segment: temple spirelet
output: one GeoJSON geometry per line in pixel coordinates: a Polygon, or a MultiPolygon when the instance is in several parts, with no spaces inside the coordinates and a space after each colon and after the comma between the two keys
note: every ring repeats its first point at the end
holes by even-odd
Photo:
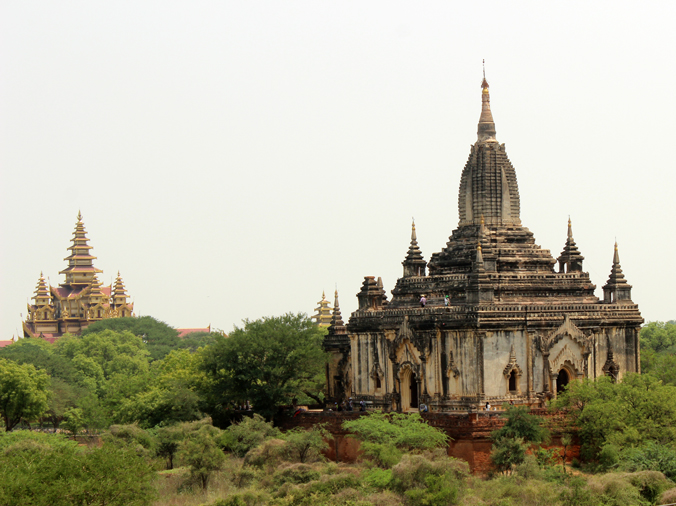
{"type": "Polygon", "coordinates": [[[381,278],[366,276],[358,296],[359,307],[344,325],[336,292],[332,320],[323,344],[332,357],[327,369],[327,397],[339,401],[349,396],[388,410],[407,411],[425,403],[433,410],[478,409],[488,402],[495,404],[512,401],[519,404],[536,404],[553,397],[571,380],[609,375],[617,380],[629,372],[640,372],[639,331],[643,321],[637,305],[631,301],[631,289],[621,270],[617,243],[613,252],[611,273],[603,289],[602,301],[593,294],[596,288],[583,268],[583,257],[574,241],[570,219],[564,249],[557,259],[535,243],[534,236],[520,221],[520,199],[515,170],[506,154],[505,145],[498,143],[490,105],[489,86],[484,76],[478,135],[461,176],[458,199],[459,222],[444,248],[426,262],[418,246],[415,223],[412,230],[410,246],[403,262],[403,277],[398,279],[388,302],[381,278]]]}

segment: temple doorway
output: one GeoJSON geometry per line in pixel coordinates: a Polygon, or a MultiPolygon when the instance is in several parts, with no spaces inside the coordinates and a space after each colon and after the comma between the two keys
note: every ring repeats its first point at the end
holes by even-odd
{"type": "Polygon", "coordinates": [[[418,409],[418,387],[415,373],[407,366],[401,373],[401,406],[404,411],[413,408],[418,409]]]}
{"type": "Polygon", "coordinates": [[[411,378],[410,385],[410,407],[413,408],[418,409],[418,387],[415,373],[411,373],[410,378],[411,378]]]}
{"type": "Polygon", "coordinates": [[[556,382],[556,390],[558,394],[564,391],[566,385],[570,382],[570,378],[569,374],[565,369],[561,369],[558,374],[556,382]]]}

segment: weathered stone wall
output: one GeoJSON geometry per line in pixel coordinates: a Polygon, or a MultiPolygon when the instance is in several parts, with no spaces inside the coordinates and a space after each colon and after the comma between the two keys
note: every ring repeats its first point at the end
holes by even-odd
{"type": "MultiPolygon", "coordinates": [[[[490,456],[491,446],[490,433],[502,427],[505,424],[500,412],[477,412],[465,414],[435,413],[425,413],[421,415],[430,425],[442,430],[452,438],[448,450],[449,456],[462,459],[468,462],[473,473],[486,473],[491,469],[490,456]]],[[[321,423],[332,435],[326,455],[330,460],[345,462],[354,462],[359,456],[359,443],[356,439],[349,437],[349,433],[341,427],[345,420],[353,420],[365,414],[358,412],[307,412],[282,420],[280,427],[283,431],[296,427],[310,427],[321,423]]],[[[547,448],[561,448],[561,440],[564,424],[563,413],[551,413],[546,410],[530,410],[534,414],[543,417],[552,435],[552,439],[547,448]]],[[[568,448],[567,455],[568,463],[574,458],[579,458],[580,446],[576,441],[572,448],[568,448]]]]}

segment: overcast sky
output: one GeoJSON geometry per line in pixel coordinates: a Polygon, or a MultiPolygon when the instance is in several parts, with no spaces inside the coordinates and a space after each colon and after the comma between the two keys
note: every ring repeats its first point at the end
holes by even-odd
{"type": "Polygon", "coordinates": [[[443,248],[458,221],[457,198],[460,175],[475,139],[481,101],[482,62],[485,58],[498,141],[504,142],[519,179],[522,223],[535,234],[536,242],[557,257],[564,246],[568,216],[598,296],[609,275],[616,237],[623,269],[646,321],[674,319],[676,178],[673,148],[676,135],[675,2],[491,2],[142,1],[24,1],[0,3],[0,220],[1,229],[0,340],[18,334],[41,270],[56,286],[80,209],[104,284],[110,284],[119,269],[139,315],[151,315],[176,327],[214,326],[228,332],[243,319],[301,311],[312,314],[324,289],[331,300],[337,284],[344,318],[357,308],[356,295],[365,275],[381,276],[390,297],[409,244],[412,216],[425,259],[443,248]]]}

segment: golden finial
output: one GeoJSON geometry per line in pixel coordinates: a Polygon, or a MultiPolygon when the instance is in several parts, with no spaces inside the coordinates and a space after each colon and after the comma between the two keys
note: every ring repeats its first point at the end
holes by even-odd
{"type": "Polygon", "coordinates": [[[481,220],[481,225],[485,225],[484,215],[482,213],[481,220]]]}
{"type": "Polygon", "coordinates": [[[483,66],[483,79],[481,87],[482,87],[483,91],[483,93],[488,93],[489,84],[488,83],[486,79],[485,72],[485,58],[482,62],[483,66]]]}
{"type": "Polygon", "coordinates": [[[614,250],[617,251],[618,251],[618,244],[616,239],[615,241],[614,250]]]}
{"type": "Polygon", "coordinates": [[[77,217],[78,221],[82,221],[82,217],[81,212],[82,211],[78,210],[78,214],[77,217]]]}
{"type": "Polygon", "coordinates": [[[480,253],[482,249],[481,246],[480,242],[479,241],[477,244],[477,249],[480,253]]]}
{"type": "Polygon", "coordinates": [[[325,300],[325,292],[323,289],[322,296],[322,300],[325,300]]]}

